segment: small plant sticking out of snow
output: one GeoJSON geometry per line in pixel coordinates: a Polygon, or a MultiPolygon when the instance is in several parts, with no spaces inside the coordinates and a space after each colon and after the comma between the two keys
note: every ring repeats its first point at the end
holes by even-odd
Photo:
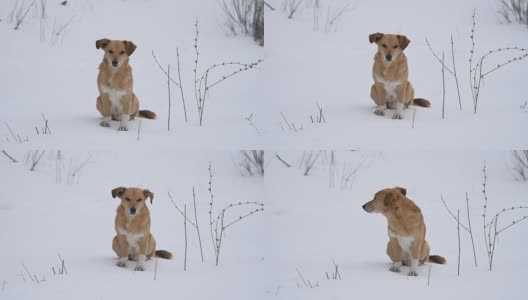
{"type": "Polygon", "coordinates": [[[526,113],[528,112],[528,101],[526,101],[522,104],[521,105],[520,107],[521,111],[522,111],[526,113]]]}
{"type": "Polygon", "coordinates": [[[342,280],[342,278],[340,273],[338,263],[337,265],[333,259],[332,260],[333,267],[330,273],[326,272],[326,278],[329,280],[342,280]]]}
{"type": "MultiPolygon", "coordinates": [[[[319,287],[319,282],[317,281],[314,283],[313,283],[309,280],[304,278],[304,277],[301,272],[300,272],[298,268],[296,268],[296,271],[302,281],[304,287],[309,288],[314,288],[319,287]]],[[[298,284],[297,284],[299,288],[302,285],[298,284]]]]}

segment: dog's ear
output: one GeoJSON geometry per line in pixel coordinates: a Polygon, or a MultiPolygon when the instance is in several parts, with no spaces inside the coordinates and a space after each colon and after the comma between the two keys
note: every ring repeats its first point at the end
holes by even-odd
{"type": "Polygon", "coordinates": [[[152,204],[154,196],[154,195],[150,190],[146,189],[143,192],[145,197],[148,198],[146,197],[150,198],[150,200],[151,204],[152,204]]]}
{"type": "Polygon", "coordinates": [[[123,42],[125,46],[126,52],[128,56],[131,56],[134,51],[135,51],[136,47],[136,46],[133,42],[124,40],[123,42]]]}
{"type": "Polygon", "coordinates": [[[410,43],[410,41],[406,36],[402,35],[397,35],[399,42],[400,49],[403,51],[410,43]]]}
{"type": "Polygon", "coordinates": [[[369,42],[372,43],[378,43],[383,37],[384,35],[385,34],[377,32],[379,33],[374,33],[369,35],[369,42]]]}
{"type": "Polygon", "coordinates": [[[401,187],[396,187],[394,188],[400,192],[405,196],[406,194],[406,189],[401,187]]]}
{"type": "Polygon", "coordinates": [[[119,187],[112,190],[112,196],[113,198],[120,197],[123,195],[126,190],[126,188],[124,187],[119,187]]]}
{"type": "Polygon", "coordinates": [[[105,38],[104,39],[100,39],[96,41],[96,49],[100,49],[100,48],[104,49],[110,42],[110,40],[105,38]]]}

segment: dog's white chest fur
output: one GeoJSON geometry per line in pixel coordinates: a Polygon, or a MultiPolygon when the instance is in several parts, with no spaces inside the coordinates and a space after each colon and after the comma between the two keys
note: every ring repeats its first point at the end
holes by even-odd
{"type": "Polygon", "coordinates": [[[121,102],[121,98],[126,94],[126,90],[121,90],[113,89],[105,85],[101,85],[101,91],[104,93],[108,94],[110,100],[112,105],[112,110],[116,112],[120,112],[122,108],[121,102]]]}
{"type": "Polygon", "coordinates": [[[384,79],[381,76],[377,75],[375,77],[377,83],[382,83],[383,85],[388,98],[387,101],[391,102],[396,100],[396,91],[399,86],[402,83],[399,81],[388,81],[384,79]]]}
{"type": "Polygon", "coordinates": [[[411,246],[415,239],[414,237],[410,236],[404,236],[396,233],[389,229],[388,232],[390,237],[396,239],[401,249],[404,253],[411,254],[411,246]]]}
{"type": "Polygon", "coordinates": [[[122,228],[118,228],[118,233],[122,235],[125,235],[129,246],[132,250],[138,251],[138,243],[141,238],[143,238],[144,234],[140,233],[131,233],[126,230],[122,228]]]}

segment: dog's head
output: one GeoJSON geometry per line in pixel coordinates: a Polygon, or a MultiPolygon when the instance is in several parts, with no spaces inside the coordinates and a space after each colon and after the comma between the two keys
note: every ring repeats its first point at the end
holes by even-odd
{"type": "Polygon", "coordinates": [[[96,48],[105,51],[104,57],[109,65],[116,69],[122,65],[128,62],[129,58],[135,50],[136,46],[133,42],[124,40],[125,41],[111,40],[105,38],[96,41],[96,48]]]}
{"type": "Polygon", "coordinates": [[[406,47],[409,45],[410,41],[406,36],[402,35],[388,34],[378,33],[374,33],[369,35],[369,39],[370,43],[376,43],[378,46],[378,51],[382,57],[385,63],[390,63],[396,60],[406,47]]]}
{"type": "Polygon", "coordinates": [[[379,191],[375,194],[374,199],[366,203],[362,206],[365,211],[369,213],[380,213],[386,216],[390,214],[398,215],[399,206],[399,202],[406,194],[406,188],[396,187],[394,188],[390,188],[384,189],[379,191]]]}
{"type": "Polygon", "coordinates": [[[130,216],[134,216],[141,213],[141,212],[146,206],[145,202],[147,198],[151,198],[150,199],[151,204],[154,196],[152,192],[147,189],[131,188],[119,187],[112,190],[112,197],[115,198],[117,197],[121,199],[121,204],[124,208],[126,213],[130,216]]]}

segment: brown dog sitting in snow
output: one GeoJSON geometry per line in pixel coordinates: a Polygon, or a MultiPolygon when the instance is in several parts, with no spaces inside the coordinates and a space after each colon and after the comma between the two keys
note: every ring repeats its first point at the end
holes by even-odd
{"type": "Polygon", "coordinates": [[[156,114],[147,110],[139,110],[139,100],[133,92],[133,83],[132,70],[129,64],[129,58],[135,50],[136,46],[133,42],[104,39],[96,40],[96,48],[105,50],[105,54],[103,60],[99,66],[99,72],[97,82],[100,95],[97,99],[96,103],[96,107],[103,117],[100,125],[104,127],[109,127],[111,119],[120,121],[119,131],[128,131],[128,121],[138,116],[149,119],[156,119],[156,114]]]}
{"type": "Polygon", "coordinates": [[[388,232],[390,239],[387,245],[387,253],[393,263],[390,270],[394,272],[399,272],[402,264],[410,267],[409,276],[418,276],[417,267],[427,261],[440,264],[445,264],[446,260],[442,256],[434,255],[429,255],[430,249],[426,239],[425,241],[426,228],[423,217],[419,208],[415,203],[406,197],[406,189],[399,187],[380,190],[376,193],[373,200],[363,205],[363,209],[369,213],[380,213],[385,216],[388,222],[388,232]]]}
{"type": "Polygon", "coordinates": [[[396,109],[392,119],[403,119],[403,109],[411,105],[415,105],[425,107],[430,107],[430,102],[424,99],[414,99],[414,88],[408,80],[408,68],[407,59],[403,51],[409,44],[410,40],[404,35],[400,35],[377,33],[369,35],[369,42],[378,44],[378,50],[374,58],[373,75],[374,83],[371,88],[371,97],[377,106],[375,114],[380,115],[384,115],[386,108],[396,109]]]}
{"type": "Polygon", "coordinates": [[[150,232],[151,223],[149,210],[145,202],[148,197],[152,203],[154,197],[153,193],[146,189],[118,187],[112,190],[112,198],[120,197],[121,202],[117,209],[117,214],[115,220],[115,228],[117,235],[113,238],[112,247],[119,259],[116,265],[122,267],[126,267],[129,259],[137,262],[135,269],[137,271],[143,271],[145,260],[155,256],[167,259],[171,259],[173,255],[169,252],[164,250],[156,250],[156,242],[153,236],[150,232]]]}

